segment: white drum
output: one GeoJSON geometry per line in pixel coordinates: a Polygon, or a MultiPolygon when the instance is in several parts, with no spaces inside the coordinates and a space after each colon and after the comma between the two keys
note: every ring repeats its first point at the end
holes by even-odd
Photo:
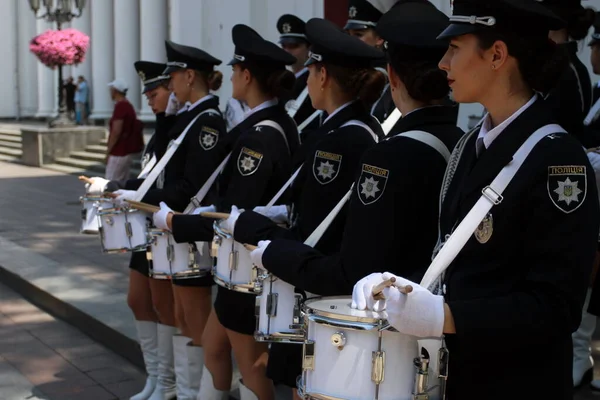
{"type": "MultiPolygon", "coordinates": [[[[304,345],[303,374],[298,383],[299,390],[304,398],[317,399],[389,400],[440,399],[439,374],[430,368],[431,364],[420,359],[417,338],[399,333],[389,326],[386,321],[386,314],[369,311],[359,311],[350,307],[351,297],[330,297],[305,301],[306,341],[304,345]]],[[[439,344],[427,349],[431,358],[438,357],[439,344]]]]}
{"type": "Polygon", "coordinates": [[[85,234],[99,234],[99,223],[97,215],[98,209],[102,207],[109,208],[112,206],[112,199],[99,195],[87,194],[80,197],[80,201],[82,204],[81,216],[82,222],[80,233],[85,234]]]}
{"type": "Polygon", "coordinates": [[[196,248],[196,244],[182,243],[177,243],[170,232],[156,228],[148,230],[148,237],[150,245],[147,253],[149,262],[150,276],[155,279],[181,279],[198,278],[210,274],[211,270],[210,256],[206,247],[203,257],[199,254],[196,248]]]}
{"type": "Polygon", "coordinates": [[[98,212],[100,228],[99,229],[102,248],[105,253],[120,253],[134,251],[145,251],[149,243],[147,235],[148,227],[148,213],[133,209],[115,207],[113,208],[100,208],[98,212]]]}
{"type": "Polygon", "coordinates": [[[216,258],[216,262],[213,268],[213,274],[215,282],[219,285],[228,289],[239,292],[252,294],[256,294],[260,292],[260,284],[257,280],[257,270],[253,265],[250,256],[250,251],[245,248],[242,244],[235,241],[230,233],[220,227],[219,222],[215,221],[214,226],[215,236],[212,243],[212,256],[216,258]]]}
{"type": "Polygon", "coordinates": [[[267,274],[263,276],[258,276],[258,280],[262,281],[262,292],[256,299],[257,328],[254,335],[256,340],[260,342],[304,343],[304,333],[301,318],[302,295],[296,293],[293,286],[271,274],[267,274]]]}

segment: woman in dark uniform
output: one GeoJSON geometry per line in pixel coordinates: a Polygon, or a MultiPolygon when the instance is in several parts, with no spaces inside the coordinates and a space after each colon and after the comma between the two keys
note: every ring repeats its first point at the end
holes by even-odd
{"type": "MultiPolygon", "coordinates": [[[[383,85],[383,76],[371,66],[373,61],[383,58],[382,52],[346,34],[330,22],[322,19],[311,19],[306,26],[308,39],[312,44],[310,57],[307,65],[309,70],[308,87],[311,100],[314,108],[326,111],[329,116],[320,128],[311,135],[311,141],[302,144],[303,165],[293,185],[291,203],[294,211],[291,219],[294,223],[291,229],[279,228],[274,221],[288,221],[288,207],[283,202],[271,208],[268,215],[273,219],[261,215],[265,207],[242,213],[238,220],[235,208],[225,225],[232,229],[236,240],[242,243],[257,244],[260,240],[281,237],[293,239],[294,243],[306,240],[349,189],[359,168],[359,160],[364,151],[374,145],[381,132],[381,127],[368,111],[368,104],[376,98],[383,85]]],[[[289,357],[301,353],[301,346],[293,344],[272,344],[271,349],[272,358],[268,365],[268,376],[274,380],[295,389],[296,369],[285,376],[289,357]]],[[[338,251],[344,227],[346,207],[343,212],[338,216],[318,243],[317,248],[326,254],[338,251]]]]}
{"type": "MultiPolygon", "coordinates": [[[[215,204],[218,210],[228,212],[233,204],[250,209],[268,202],[292,173],[292,156],[299,146],[297,127],[277,99],[289,97],[294,84],[294,75],[285,67],[294,63],[295,58],[273,43],[267,41],[246,25],[237,25],[231,30],[236,53],[230,64],[232,68],[233,97],[246,103],[252,108],[244,120],[227,134],[229,138],[236,141],[230,158],[219,180],[219,197],[215,204]]],[[[255,317],[255,295],[233,291],[219,285],[213,312],[210,316],[203,337],[203,344],[205,348],[205,367],[203,372],[199,398],[206,399],[227,399],[229,395],[232,369],[229,355],[232,349],[244,381],[240,383],[241,399],[273,399],[274,395],[271,381],[266,378],[263,370],[252,367],[258,356],[266,350],[266,345],[254,341],[255,317]]],[[[200,241],[210,242],[214,236],[213,221],[200,215],[174,215],[166,208],[155,214],[155,220],[162,219],[170,227],[177,242],[200,241]]]]}
{"type": "MultiPolygon", "coordinates": [[[[131,397],[131,400],[147,400],[156,392],[155,398],[162,398],[163,392],[157,389],[159,383],[163,388],[174,387],[173,357],[170,351],[172,331],[175,325],[172,296],[170,289],[170,285],[166,285],[168,292],[161,303],[160,313],[153,303],[153,297],[161,288],[157,281],[149,278],[149,267],[145,252],[135,252],[131,254],[128,297],[128,304],[135,317],[138,338],[144,359],[148,376],[145,386],[141,392],[131,397]],[[161,343],[167,350],[158,350],[161,343]]],[[[142,170],[153,157],[157,158],[165,151],[167,134],[175,121],[175,114],[179,107],[168,87],[170,76],[163,74],[166,64],[143,61],[138,61],[134,65],[143,83],[142,93],[146,96],[149,105],[156,117],[156,129],[145,149],[142,159],[142,170]]],[[[136,189],[144,179],[135,179],[119,182],[95,177],[92,189],[97,192],[112,191],[120,189],[136,189]]]]}
{"type": "Polygon", "coordinates": [[[444,337],[449,353],[447,396],[448,400],[495,399],[572,399],[572,333],[579,325],[584,296],[596,250],[600,215],[593,172],[580,143],[554,123],[551,111],[536,92],[547,93],[568,64],[564,54],[547,37],[548,30],[559,30],[563,22],[535,0],[481,2],[470,0],[455,0],[451,24],[439,37],[452,40],[440,66],[446,72],[456,100],[461,103],[480,102],[489,113],[479,127],[463,137],[457,145],[444,180],[439,237],[444,243],[478,200],[493,202],[491,210],[476,229],[454,259],[447,259],[449,266],[433,289],[435,293],[404,278],[397,277],[399,285],[413,284],[413,293],[402,294],[395,287],[384,290],[386,301],[382,305],[367,300],[370,288],[393,274],[374,274],[363,279],[355,286],[353,303],[359,308],[385,308],[390,322],[399,332],[420,337],[444,337]],[[487,188],[506,165],[525,160],[500,197],[493,195],[498,186],[487,188]],[[513,158],[524,143],[532,146],[528,156],[513,158]],[[540,385],[525,382],[545,382],[540,385]]]}
{"type": "MultiPolygon", "coordinates": [[[[177,115],[175,123],[166,135],[157,136],[157,159],[161,158],[168,148],[170,141],[174,140],[191,124],[191,128],[157,180],[156,185],[148,191],[142,201],[156,206],[163,201],[175,210],[183,211],[190,201],[221,161],[226,152],[226,141],[220,140],[225,131],[224,121],[218,107],[218,98],[209,94],[209,90],[214,82],[218,82],[220,75],[213,68],[222,62],[201,50],[167,41],[165,44],[168,58],[166,73],[171,73],[175,77],[174,96],[181,105],[188,102],[184,111],[177,115]],[[209,133],[212,140],[210,147],[203,138],[209,133]]],[[[175,314],[176,325],[181,329],[181,335],[177,335],[175,326],[164,327],[164,339],[159,338],[159,350],[163,345],[170,359],[172,372],[174,354],[177,378],[177,389],[171,381],[169,388],[163,388],[163,396],[169,399],[198,387],[203,359],[201,333],[195,333],[202,328],[210,309],[210,285],[208,280],[190,280],[191,287],[180,287],[176,281],[173,289],[170,281],[155,279],[151,280],[153,302],[159,316],[175,314]],[[195,301],[196,314],[191,313],[189,309],[195,301]]],[[[121,201],[133,198],[135,190],[116,191],[121,201]]],[[[157,225],[160,230],[166,227],[157,225]]]]}

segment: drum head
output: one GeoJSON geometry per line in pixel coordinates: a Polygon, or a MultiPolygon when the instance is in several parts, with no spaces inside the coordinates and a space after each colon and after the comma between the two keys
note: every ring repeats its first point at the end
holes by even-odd
{"type": "Polygon", "coordinates": [[[307,300],[305,303],[305,307],[309,313],[325,317],[347,321],[369,323],[376,324],[383,320],[387,320],[387,314],[384,312],[378,312],[366,310],[363,311],[351,308],[352,297],[340,296],[333,297],[324,297],[307,300]]]}

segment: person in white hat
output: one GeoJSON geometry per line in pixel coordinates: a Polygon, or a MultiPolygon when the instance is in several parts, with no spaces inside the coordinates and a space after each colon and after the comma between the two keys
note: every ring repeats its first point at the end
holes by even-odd
{"type": "Polygon", "coordinates": [[[126,96],[128,85],[120,79],[116,79],[108,84],[110,89],[111,97],[115,104],[113,112],[109,125],[109,136],[106,157],[106,179],[111,180],[125,180],[129,178],[133,155],[143,150],[142,124],[137,119],[136,112],[126,96]]]}

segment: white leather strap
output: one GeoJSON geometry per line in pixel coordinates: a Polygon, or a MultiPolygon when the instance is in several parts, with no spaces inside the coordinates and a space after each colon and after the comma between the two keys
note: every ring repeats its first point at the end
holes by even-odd
{"type": "MultiPolygon", "coordinates": [[[[389,87],[389,83],[387,83],[382,92],[380,96],[372,106],[370,114],[374,114],[376,108],[383,98],[385,94],[389,87]]],[[[389,80],[387,73],[383,68],[378,67],[374,69],[381,71],[385,75],[387,80],[389,80]]]]}
{"type": "Polygon", "coordinates": [[[269,210],[280,198],[283,194],[295,180],[297,177],[302,167],[302,164],[288,180],[276,194],[268,203],[265,208],[265,212],[269,210]]]}
{"type": "Polygon", "coordinates": [[[398,108],[394,108],[392,112],[388,117],[381,125],[385,136],[387,136],[393,127],[398,121],[402,116],[402,114],[398,108]]]}
{"type": "Polygon", "coordinates": [[[308,87],[306,86],[297,98],[293,101],[293,105],[288,111],[288,115],[292,118],[294,118],[297,112],[300,108],[308,96],[308,87]]]}
{"type": "Polygon", "coordinates": [[[349,190],[332,210],[303,243],[313,248],[318,242],[334,220],[350,197],[354,186],[354,183],[349,190]]]}
{"type": "Polygon", "coordinates": [[[254,127],[263,126],[267,126],[276,129],[281,135],[286,145],[287,150],[288,148],[288,153],[291,154],[291,150],[287,138],[283,129],[279,124],[274,121],[270,120],[264,120],[254,125],[254,127]]]}
{"type": "Polygon", "coordinates": [[[423,143],[429,146],[434,149],[444,158],[447,164],[450,157],[451,153],[443,142],[438,138],[432,134],[424,131],[413,130],[413,131],[404,132],[394,137],[405,137],[413,139],[423,143]]]}
{"type": "Polygon", "coordinates": [[[229,153],[217,168],[211,175],[203,185],[194,197],[191,198],[190,202],[184,211],[184,214],[188,214],[195,210],[196,208],[200,207],[202,202],[219,175],[222,171],[226,165],[231,156],[231,153],[229,153]]]}
{"type": "Polygon", "coordinates": [[[323,113],[323,111],[321,110],[316,110],[316,111],[312,113],[309,117],[298,126],[298,132],[300,133],[311,123],[323,113]]]}
{"type": "Polygon", "coordinates": [[[157,160],[156,156],[154,153],[152,157],[150,160],[144,167],[140,173],[137,178],[140,179],[145,179],[150,172],[156,164],[157,160]]]}
{"type": "Polygon", "coordinates": [[[593,105],[584,120],[584,126],[588,126],[597,119],[600,114],[600,97],[593,105]]]}
{"type": "Polygon", "coordinates": [[[460,252],[474,232],[493,206],[503,201],[502,193],[516,174],[530,153],[540,140],[553,133],[566,133],[563,128],[555,124],[549,124],[535,131],[516,152],[512,160],[503,168],[490,185],[483,189],[481,197],[449,237],[433,260],[420,283],[424,287],[429,288],[444,272],[460,252]]]}
{"type": "Polygon", "coordinates": [[[372,129],[365,123],[361,121],[357,120],[350,120],[344,124],[339,128],[341,128],[354,125],[355,126],[359,126],[366,130],[371,134],[375,141],[376,142],[378,142],[378,137],[372,129]]]}
{"type": "Polygon", "coordinates": [[[189,123],[181,134],[170,144],[165,153],[143,182],[136,192],[134,200],[141,201],[168,163],[184,139],[190,129],[201,116],[207,114],[214,114],[218,115],[218,111],[211,109],[207,109],[200,113],[189,123]]]}

